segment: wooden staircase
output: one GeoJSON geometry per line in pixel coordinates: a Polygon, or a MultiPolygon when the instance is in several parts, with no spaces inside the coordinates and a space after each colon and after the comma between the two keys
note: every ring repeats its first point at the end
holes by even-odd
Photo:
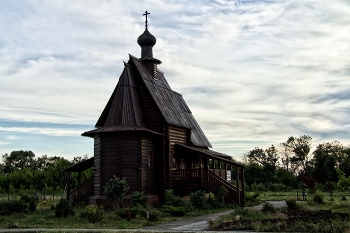
{"type": "Polygon", "coordinates": [[[211,170],[197,169],[181,169],[177,171],[178,189],[184,192],[195,191],[201,189],[205,189],[206,191],[216,193],[221,186],[223,186],[229,191],[225,199],[226,202],[233,203],[239,205],[244,205],[244,199],[243,201],[244,196],[242,191],[237,189],[234,185],[212,171],[211,170]]]}
{"type": "Polygon", "coordinates": [[[88,202],[88,198],[92,196],[94,191],[94,177],[91,177],[83,183],[81,184],[70,193],[70,201],[73,202],[88,202]]]}

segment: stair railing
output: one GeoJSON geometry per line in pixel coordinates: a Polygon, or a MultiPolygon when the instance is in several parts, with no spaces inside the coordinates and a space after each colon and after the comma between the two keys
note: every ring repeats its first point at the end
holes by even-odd
{"type": "Polygon", "coordinates": [[[91,195],[94,189],[94,177],[91,177],[83,183],[81,184],[70,193],[70,197],[74,198],[73,199],[73,202],[77,202],[81,201],[85,198],[86,198],[90,195],[91,195]]]}

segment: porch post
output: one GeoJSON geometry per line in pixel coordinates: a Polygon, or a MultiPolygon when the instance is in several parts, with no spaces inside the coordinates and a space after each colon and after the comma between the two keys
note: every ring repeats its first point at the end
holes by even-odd
{"type": "Polygon", "coordinates": [[[67,177],[66,184],[66,198],[69,202],[70,198],[70,182],[71,176],[70,172],[66,172],[66,179],[67,177]]]}
{"type": "Polygon", "coordinates": [[[245,187],[244,172],[244,167],[242,167],[241,170],[241,174],[242,190],[242,197],[241,206],[245,206],[245,187]]]}
{"type": "Polygon", "coordinates": [[[240,184],[239,179],[239,168],[240,167],[236,166],[236,180],[237,196],[236,198],[237,204],[241,205],[239,204],[241,204],[240,201],[240,193],[239,182],[240,184]]]}
{"type": "Polygon", "coordinates": [[[78,195],[80,198],[80,194],[81,188],[80,190],[81,180],[81,171],[79,171],[78,174],[78,188],[79,186],[78,191],[78,195]]]}

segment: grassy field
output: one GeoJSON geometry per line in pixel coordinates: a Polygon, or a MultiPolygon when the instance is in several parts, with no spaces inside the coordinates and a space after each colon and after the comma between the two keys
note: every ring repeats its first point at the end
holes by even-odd
{"type": "MultiPolygon", "coordinates": [[[[57,191],[53,192],[37,192],[37,193],[39,197],[39,201],[46,200],[53,201],[57,201],[62,197],[63,191],[57,191]]],[[[10,193],[11,194],[4,193],[0,193],[0,201],[13,200],[19,200],[22,193],[10,193]]],[[[32,196],[36,193],[32,192],[25,192],[27,193],[23,193],[24,194],[32,196]]]]}
{"type": "MultiPolygon", "coordinates": [[[[350,192],[334,192],[332,199],[327,192],[318,191],[317,194],[323,198],[323,203],[318,203],[313,200],[314,195],[310,195],[307,197],[307,201],[298,201],[297,204],[301,211],[312,212],[311,216],[316,216],[319,222],[310,221],[309,217],[306,217],[304,222],[300,220],[293,220],[293,218],[288,218],[286,214],[287,209],[286,207],[281,210],[274,213],[263,213],[257,210],[251,209],[237,209],[234,213],[223,216],[216,220],[210,222],[211,229],[215,230],[244,228],[248,228],[252,230],[276,232],[284,231],[289,232],[329,232],[350,233],[350,224],[349,220],[343,220],[337,219],[330,220],[327,215],[327,222],[320,216],[318,216],[318,213],[341,213],[350,214],[350,192]],[[331,212],[325,211],[323,210],[331,210],[331,212]]],[[[260,204],[267,201],[286,200],[296,199],[296,191],[294,192],[263,192],[259,193],[260,204]]],[[[297,213],[296,216],[302,216],[297,213]]]]}
{"type": "MultiPolygon", "coordinates": [[[[297,191],[298,193],[299,199],[301,199],[301,191],[299,190],[293,190],[295,191],[285,192],[258,192],[259,194],[260,200],[264,201],[271,200],[278,200],[293,199],[297,199],[297,191]]],[[[341,199],[343,195],[344,196],[348,199],[350,200],[350,192],[346,192],[334,191],[333,196],[334,199],[341,199]]],[[[319,194],[323,196],[325,200],[326,200],[330,199],[329,192],[317,191],[317,194],[319,194]]],[[[313,195],[308,193],[307,198],[308,199],[312,199],[312,197],[313,195]]],[[[255,192],[249,192],[251,194],[255,192]]]]}
{"type": "Polygon", "coordinates": [[[92,229],[133,229],[151,225],[155,225],[161,223],[174,221],[193,217],[227,210],[229,208],[203,210],[188,213],[183,217],[174,217],[167,214],[161,214],[160,219],[154,222],[149,222],[142,217],[138,215],[135,219],[127,220],[118,216],[114,210],[103,210],[102,221],[94,223],[90,223],[87,218],[80,217],[80,214],[85,211],[85,206],[76,206],[74,209],[75,214],[66,218],[59,218],[55,216],[55,211],[50,209],[42,210],[38,209],[32,213],[26,213],[14,214],[6,216],[0,216],[0,228],[5,229],[13,227],[24,228],[64,228],[77,229],[81,228],[92,229]]]}

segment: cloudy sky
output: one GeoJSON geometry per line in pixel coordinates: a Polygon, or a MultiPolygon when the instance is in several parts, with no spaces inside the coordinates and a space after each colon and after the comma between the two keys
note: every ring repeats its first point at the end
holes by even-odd
{"type": "Polygon", "coordinates": [[[266,148],[272,144],[277,145],[291,136],[311,135],[315,144],[337,140],[346,145],[350,144],[350,2],[346,0],[323,1],[317,0],[214,0],[210,1],[196,0],[167,1],[163,0],[88,0],[49,0],[12,0],[1,2],[0,13],[0,155],[16,150],[32,150],[36,155],[63,156],[69,159],[86,154],[93,156],[93,139],[80,136],[84,131],[93,129],[95,124],[117,83],[123,67],[123,61],[128,61],[128,53],[140,57],[140,46],[136,43],[137,37],[144,32],[144,12],[149,10],[149,30],[158,40],[153,49],[154,56],[164,62],[158,67],[163,71],[172,89],[181,93],[216,151],[228,154],[240,159],[244,153],[255,147],[266,148]]]}

